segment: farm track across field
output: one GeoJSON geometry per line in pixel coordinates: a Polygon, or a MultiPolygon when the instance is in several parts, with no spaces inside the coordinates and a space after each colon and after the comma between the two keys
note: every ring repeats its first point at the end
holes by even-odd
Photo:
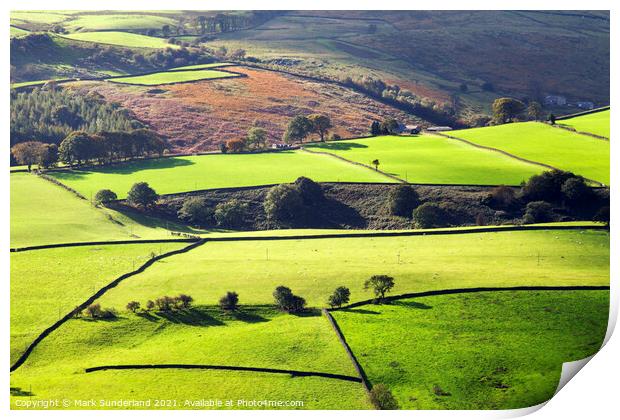
{"type": "Polygon", "coordinates": [[[83,242],[50,244],[16,248],[11,248],[11,252],[20,252],[56,248],[86,246],[139,244],[144,243],[177,243],[256,241],[298,240],[319,239],[358,238],[391,237],[422,236],[480,233],[519,231],[575,230],[606,230],[607,226],[599,225],[535,226],[522,225],[524,226],[504,226],[482,227],[459,229],[440,229],[429,231],[417,231],[377,232],[335,233],[308,235],[292,235],[282,236],[278,235],[260,236],[243,236],[190,238],[133,240],[83,242]]]}
{"type": "Polygon", "coordinates": [[[10,371],[13,372],[22,365],[40,342],[50,334],[60,327],[66,322],[74,317],[76,313],[84,310],[97,299],[105,294],[106,292],[115,287],[122,281],[130,277],[134,276],[143,272],[149,267],[158,261],[171,256],[188,252],[197,247],[204,244],[206,240],[198,240],[186,247],[159,255],[152,258],[147,261],[135,270],[124,274],[118,277],[99,290],[74,309],[68,313],[51,326],[46,329],[36,337],[14,364],[10,367],[10,371]]]}
{"type": "Polygon", "coordinates": [[[215,370],[245,371],[266,373],[283,374],[289,374],[294,377],[306,377],[311,376],[342,380],[347,381],[361,383],[362,379],[358,377],[322,372],[304,371],[281,369],[237,366],[215,365],[183,364],[150,364],[146,365],[112,365],[91,367],[84,369],[86,373],[109,370],[133,370],[156,369],[192,369],[215,370]]]}
{"type": "MultiPolygon", "coordinates": [[[[474,147],[491,151],[498,152],[502,154],[512,158],[523,162],[540,166],[553,170],[562,171],[562,170],[556,167],[543,163],[523,158],[500,149],[488,146],[484,146],[470,141],[465,139],[442,133],[437,132],[433,134],[435,134],[447,138],[460,141],[474,147]]],[[[604,185],[598,181],[592,180],[593,179],[584,178],[585,180],[600,186],[604,185]]]]}

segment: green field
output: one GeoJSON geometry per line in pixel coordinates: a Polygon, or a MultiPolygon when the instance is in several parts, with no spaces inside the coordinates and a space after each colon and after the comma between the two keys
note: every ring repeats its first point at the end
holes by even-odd
{"type": "MultiPolygon", "coordinates": [[[[64,25],[69,31],[91,31],[114,30],[124,30],[159,29],[164,25],[175,25],[178,23],[172,17],[153,15],[146,13],[142,14],[138,13],[114,14],[105,13],[101,14],[87,14],[79,15],[64,25]]],[[[167,12],[173,14],[175,12],[167,12]]]]}
{"type": "Polygon", "coordinates": [[[73,194],[50,182],[28,173],[16,173],[10,175],[11,201],[11,246],[15,247],[77,241],[88,241],[126,239],[131,239],[130,233],[125,227],[113,222],[107,218],[105,213],[93,208],[87,201],[78,199],[73,194]]]}
{"type": "Polygon", "coordinates": [[[216,304],[219,297],[229,290],[239,292],[241,304],[265,304],[273,302],[272,292],[278,285],[285,285],[306,299],[309,305],[323,307],[330,293],[338,286],[345,285],[351,289],[351,302],[371,298],[370,291],[363,290],[363,282],[373,274],[388,274],[397,279],[393,294],[463,287],[533,285],[609,285],[609,234],[604,231],[550,231],[476,233],[457,235],[435,235],[408,237],[353,238],[223,242],[208,242],[188,253],[172,257],[162,264],[141,274],[102,297],[102,306],[122,307],[137,295],[149,299],[165,294],[175,295],[189,290],[197,303],[203,305],[216,304]]]}
{"type": "Polygon", "coordinates": [[[205,64],[189,65],[187,66],[177,67],[169,69],[169,71],[176,71],[195,70],[213,68],[225,67],[228,66],[235,65],[234,63],[222,62],[218,62],[216,63],[205,64]]]}
{"type": "Polygon", "coordinates": [[[125,32],[109,31],[103,31],[101,32],[82,32],[65,35],[65,37],[73,40],[129,47],[142,48],[164,48],[168,47],[173,48],[178,48],[178,46],[167,43],[165,39],[143,35],[125,32]]]}
{"type": "Polygon", "coordinates": [[[146,239],[162,239],[171,238],[169,231],[192,233],[203,233],[183,225],[135,213],[122,213],[109,209],[93,207],[89,202],[78,198],[70,192],[50,182],[28,173],[15,173],[10,175],[11,201],[11,247],[20,247],[58,243],[115,240],[146,239]]]}
{"type": "Polygon", "coordinates": [[[150,258],[151,251],[158,254],[182,247],[186,244],[137,244],[89,247],[63,248],[11,253],[11,362],[15,361],[34,337],[85,300],[96,291],[120,275],[136,268],[150,258]]]}
{"type": "Polygon", "coordinates": [[[112,82],[151,86],[158,85],[206,80],[234,77],[239,77],[239,74],[232,73],[215,70],[188,70],[186,71],[167,71],[140,76],[120,77],[122,78],[107,79],[112,82]]]}
{"type": "Polygon", "coordinates": [[[16,23],[23,22],[39,24],[52,24],[61,22],[69,16],[55,11],[11,11],[10,14],[11,23],[16,23]]]}
{"type": "Polygon", "coordinates": [[[371,383],[384,383],[391,389],[403,409],[507,409],[531,406],[544,402],[553,396],[560,378],[562,363],[584,358],[593,354],[600,348],[607,328],[609,291],[547,291],[543,292],[497,292],[438,296],[401,300],[388,305],[369,305],[349,310],[332,312],[371,383]]]}
{"type": "Polygon", "coordinates": [[[346,163],[332,157],[314,155],[300,151],[288,151],[276,153],[211,155],[189,156],[146,160],[83,171],[61,171],[48,173],[88,197],[103,188],[112,189],[120,198],[124,197],[134,183],[143,181],[147,182],[160,194],[215,188],[250,186],[291,182],[300,176],[306,176],[318,182],[336,181],[349,182],[355,181],[366,182],[392,182],[394,181],[371,170],[346,163]]]}
{"type": "Polygon", "coordinates": [[[557,121],[557,124],[569,126],[580,132],[585,132],[605,137],[609,139],[610,137],[610,110],[603,111],[585,115],[557,121]]]}
{"type": "Polygon", "coordinates": [[[521,162],[492,151],[481,150],[458,141],[429,135],[419,136],[381,136],[375,138],[319,143],[307,146],[309,150],[329,152],[348,159],[368,165],[376,158],[380,161],[379,169],[412,183],[433,184],[451,184],[518,185],[533,175],[542,172],[542,167],[521,162]]]}
{"type": "Polygon", "coordinates": [[[480,145],[496,148],[526,159],[547,164],[563,170],[570,171],[588,178],[608,185],[610,177],[609,171],[610,151],[609,143],[591,137],[552,127],[546,124],[535,122],[523,122],[487,127],[453,131],[451,135],[467,140],[480,145]]]}
{"type": "Polygon", "coordinates": [[[86,320],[71,320],[44,341],[24,366],[11,375],[11,386],[30,390],[39,398],[155,398],[159,395],[167,399],[178,398],[180,403],[186,399],[215,398],[229,399],[254,398],[281,400],[299,399],[305,402],[305,408],[370,408],[361,384],[332,379],[314,378],[293,378],[284,374],[244,373],[200,371],[200,380],[187,380],[196,377],[196,372],[169,371],[109,372],[83,373],[86,367],[116,364],[164,364],[169,363],[208,364],[287,369],[333,373],[356,376],[353,366],[326,319],[320,313],[307,316],[284,315],[268,307],[246,307],[234,314],[227,314],[214,307],[198,307],[173,315],[153,314],[141,316],[125,312],[114,322],[94,322],[86,320]],[[160,391],[154,391],[150,384],[157,377],[160,391]],[[127,384],[119,386],[109,386],[119,379],[127,384]],[[230,383],[222,383],[223,376],[230,383]]]}

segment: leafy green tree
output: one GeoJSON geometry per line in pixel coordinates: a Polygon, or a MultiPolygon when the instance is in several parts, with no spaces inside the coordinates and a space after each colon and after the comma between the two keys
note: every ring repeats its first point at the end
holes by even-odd
{"type": "Polygon", "coordinates": [[[126,305],[126,309],[134,313],[140,308],[140,303],[136,301],[131,301],[126,305]]]}
{"type": "Polygon", "coordinates": [[[102,189],[97,192],[94,198],[95,203],[98,204],[106,204],[117,199],[117,194],[112,191],[108,189],[102,189]]]}
{"type": "Polygon", "coordinates": [[[297,313],[303,311],[306,303],[305,299],[299,296],[293,294],[290,288],[283,286],[278,286],[273,293],[273,294],[276,305],[279,309],[291,313],[297,313]]]}
{"type": "Polygon", "coordinates": [[[238,228],[243,226],[248,215],[248,204],[236,199],[232,199],[227,201],[216,204],[214,215],[216,221],[219,226],[230,228],[238,228]]]}
{"type": "Polygon", "coordinates": [[[372,164],[375,168],[376,171],[378,171],[378,166],[380,165],[380,161],[377,159],[375,159],[371,162],[372,164]]]}
{"type": "Polygon", "coordinates": [[[27,142],[19,143],[15,145],[11,148],[11,152],[17,163],[22,165],[26,165],[29,173],[33,164],[40,163],[42,153],[44,152],[44,148],[46,147],[43,143],[34,141],[29,141],[27,142]]]}
{"type": "Polygon", "coordinates": [[[527,112],[527,116],[532,120],[539,120],[541,119],[543,115],[543,111],[542,107],[540,103],[536,101],[533,101],[529,103],[529,104],[526,111],[527,112]]]}
{"type": "Polygon", "coordinates": [[[209,223],[213,217],[213,210],[208,205],[205,199],[198,197],[189,197],[183,201],[183,204],[177,213],[178,217],[183,220],[190,222],[190,223],[205,224],[209,223]]]}
{"type": "Polygon", "coordinates": [[[527,201],[540,201],[542,200],[552,202],[560,200],[562,197],[562,186],[568,179],[577,177],[573,174],[574,173],[556,170],[549,171],[546,171],[540,174],[532,176],[522,187],[521,194],[527,201]]]}
{"type": "Polygon", "coordinates": [[[398,128],[399,124],[397,120],[393,118],[389,117],[388,116],[381,124],[381,130],[382,134],[394,134],[398,128]]]}
{"type": "Polygon", "coordinates": [[[41,167],[48,168],[56,165],[58,158],[58,146],[55,144],[44,144],[40,150],[37,163],[41,167]]]}
{"type": "Polygon", "coordinates": [[[263,204],[267,218],[280,224],[291,225],[297,218],[303,210],[303,201],[300,193],[298,189],[288,184],[281,184],[271,188],[267,194],[263,204]]]}
{"type": "Polygon", "coordinates": [[[324,198],[323,190],[321,185],[306,177],[298,177],[294,183],[300,194],[303,202],[306,205],[314,205],[320,203],[324,198]]]}
{"type": "Polygon", "coordinates": [[[230,310],[232,311],[237,310],[238,306],[239,298],[237,293],[233,291],[233,292],[228,291],[224,296],[220,298],[219,303],[220,307],[224,310],[230,310]]]}
{"type": "Polygon", "coordinates": [[[164,38],[168,38],[171,32],[171,30],[170,25],[166,24],[162,26],[162,34],[164,38]]]}
{"type": "Polygon", "coordinates": [[[567,203],[575,205],[581,205],[587,203],[592,197],[592,191],[587,185],[585,181],[582,177],[573,177],[566,180],[561,187],[561,191],[567,203]]]}
{"type": "Polygon", "coordinates": [[[133,185],[127,195],[127,200],[130,204],[144,208],[147,208],[154,204],[158,198],[157,193],[145,182],[138,182],[133,185]]]}
{"type": "Polygon", "coordinates": [[[381,126],[379,122],[377,121],[373,121],[370,128],[370,134],[373,136],[377,136],[381,135],[381,126]]]}
{"type": "Polygon", "coordinates": [[[91,135],[82,131],[74,131],[69,134],[60,144],[58,152],[59,152],[59,159],[63,162],[70,165],[77,163],[78,165],[89,160],[93,155],[93,139],[91,135]]]}
{"type": "Polygon", "coordinates": [[[385,384],[380,383],[373,386],[370,393],[370,399],[375,408],[381,410],[396,410],[400,408],[395,398],[389,389],[385,384]]]}
{"type": "Polygon", "coordinates": [[[313,126],[311,121],[307,117],[303,116],[296,116],[290,121],[284,134],[284,141],[288,143],[299,142],[303,142],[306,137],[312,132],[313,126]]]}
{"type": "Polygon", "coordinates": [[[365,281],[364,286],[364,290],[372,289],[374,294],[377,299],[382,300],[385,298],[385,294],[389,292],[395,285],[394,278],[390,276],[386,275],[374,275],[365,281]]]}
{"type": "Polygon", "coordinates": [[[336,307],[340,308],[343,305],[349,302],[350,295],[350,291],[347,287],[341,286],[336,288],[334,292],[330,295],[328,299],[328,303],[332,308],[336,307]]]}
{"type": "Polygon", "coordinates": [[[526,224],[539,223],[549,222],[553,221],[553,210],[551,204],[544,201],[534,201],[528,203],[526,207],[526,211],[522,221],[526,224]]]}
{"type": "Polygon", "coordinates": [[[325,141],[325,137],[329,131],[332,127],[332,123],[329,117],[324,115],[316,114],[311,114],[308,118],[312,125],[311,131],[316,133],[320,135],[320,139],[323,143],[325,141]]]}
{"type": "Polygon", "coordinates": [[[493,117],[495,123],[501,124],[513,121],[520,115],[522,114],[525,109],[525,106],[523,102],[513,98],[503,97],[495,100],[492,105],[493,117]]]}
{"type": "Polygon", "coordinates": [[[419,202],[419,197],[414,188],[408,185],[400,185],[389,190],[387,202],[390,214],[405,217],[411,217],[412,212],[419,202]]]}
{"type": "Polygon", "coordinates": [[[246,138],[247,143],[257,148],[266,147],[267,139],[267,132],[265,129],[258,127],[251,127],[248,131],[246,138]]]}
{"type": "Polygon", "coordinates": [[[183,294],[179,294],[175,299],[179,304],[180,308],[186,309],[190,308],[194,299],[189,295],[183,294]]]}
{"type": "Polygon", "coordinates": [[[547,118],[549,122],[553,125],[555,125],[556,121],[556,116],[552,113],[550,113],[547,118]]]}
{"type": "Polygon", "coordinates": [[[439,205],[435,203],[424,203],[416,208],[413,212],[413,219],[414,225],[418,228],[432,228],[445,226],[448,222],[448,218],[445,210],[439,205]]]}

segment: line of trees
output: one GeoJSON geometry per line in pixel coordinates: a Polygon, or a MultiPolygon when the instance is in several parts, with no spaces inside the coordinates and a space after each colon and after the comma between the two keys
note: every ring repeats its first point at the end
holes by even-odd
{"type": "Polygon", "coordinates": [[[331,120],[328,116],[317,114],[312,114],[308,116],[299,115],[295,117],[290,121],[284,134],[283,139],[286,143],[303,142],[306,138],[312,134],[317,134],[322,142],[325,140],[329,132],[333,127],[331,120]]]}
{"type": "Polygon", "coordinates": [[[91,163],[107,164],[133,158],[154,155],[163,155],[167,144],[163,137],[151,130],[142,128],[126,132],[122,131],[103,131],[93,134],[82,131],[71,132],[60,144],[58,148],[58,160],[69,165],[91,163]]]}

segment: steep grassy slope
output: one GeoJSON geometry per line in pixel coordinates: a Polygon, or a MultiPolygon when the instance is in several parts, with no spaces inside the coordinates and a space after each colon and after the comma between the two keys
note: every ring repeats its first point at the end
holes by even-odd
{"type": "Polygon", "coordinates": [[[264,304],[273,302],[272,292],[278,285],[286,285],[314,306],[325,306],[328,297],[337,286],[345,285],[351,289],[351,302],[371,298],[371,292],[363,289],[363,282],[374,274],[388,274],[397,279],[393,294],[462,287],[531,285],[605,285],[609,283],[609,234],[603,231],[549,231],[507,232],[407,237],[355,238],[230,242],[210,242],[188,253],[170,258],[163,264],[138,276],[102,297],[102,306],[122,307],[131,299],[149,299],[166,294],[173,295],[189,291],[199,305],[214,304],[217,298],[229,290],[239,292],[241,302],[249,304],[264,304]]]}
{"type": "Polygon", "coordinates": [[[140,244],[136,245],[115,245],[92,247],[64,248],[11,253],[11,363],[13,363],[38,334],[69,312],[95,292],[125,272],[131,271],[149,259],[152,252],[158,254],[182,247],[183,244],[140,244]]]}
{"type": "Polygon", "coordinates": [[[356,139],[345,141],[322,143],[307,146],[309,150],[329,152],[353,161],[369,165],[376,159],[380,161],[379,169],[412,183],[433,184],[451,184],[518,185],[544,169],[539,166],[528,164],[492,151],[481,150],[458,141],[429,135],[422,135],[413,137],[385,136],[368,139],[356,139]]]}
{"type": "Polygon", "coordinates": [[[343,181],[394,182],[390,179],[369,169],[352,165],[329,156],[314,155],[301,151],[285,151],[287,152],[252,154],[224,154],[176,157],[139,161],[95,169],[88,171],[66,171],[49,173],[57,179],[86,195],[94,194],[99,190],[105,188],[113,190],[122,199],[135,182],[147,182],[160,194],[180,192],[212,188],[235,187],[291,182],[300,176],[307,176],[316,181],[343,181]]]}
{"type": "Polygon", "coordinates": [[[603,111],[558,121],[557,124],[564,125],[571,127],[580,132],[584,132],[606,137],[610,138],[610,110],[603,111]]]}
{"type": "Polygon", "coordinates": [[[600,348],[607,328],[609,291],[547,291],[541,292],[499,292],[427,297],[399,301],[389,305],[371,305],[333,313],[353,351],[372,383],[384,383],[392,390],[402,408],[415,409],[501,409],[520,408],[538,404],[552,397],[557,387],[563,362],[578,360],[593,354],[600,348]]]}
{"type": "Polygon", "coordinates": [[[453,131],[450,135],[467,140],[480,145],[496,148],[526,159],[547,164],[563,170],[570,171],[588,178],[608,185],[610,177],[609,170],[610,148],[609,142],[549,126],[545,124],[536,122],[526,122],[500,125],[496,126],[453,131]]]}
{"type": "Polygon", "coordinates": [[[167,389],[166,399],[178,399],[178,405],[170,408],[189,408],[182,405],[185,400],[208,398],[221,398],[227,400],[252,399],[284,400],[298,399],[304,402],[304,408],[369,408],[361,384],[334,379],[312,378],[297,378],[282,374],[200,371],[200,380],[195,382],[196,373],[189,371],[153,371],[84,373],[86,367],[116,364],[158,364],[162,363],[203,364],[301,370],[356,376],[354,368],[326,319],[318,314],[300,317],[282,314],[268,307],[244,307],[240,311],[228,314],[215,307],[198,307],[173,314],[152,314],[140,316],[126,312],[115,322],[90,322],[86,320],[72,320],[47,339],[24,366],[12,374],[11,386],[24,388],[31,383],[33,392],[39,397],[46,396],[58,398],[77,392],[72,398],[88,398],[98,392],[98,399],[130,398],[135,399],[154,399],[163,393],[152,389],[148,384],[157,378],[161,389],[167,389]],[[110,387],[111,379],[124,378],[125,385],[110,387]],[[93,381],[90,386],[82,386],[87,381],[93,381]]]}

